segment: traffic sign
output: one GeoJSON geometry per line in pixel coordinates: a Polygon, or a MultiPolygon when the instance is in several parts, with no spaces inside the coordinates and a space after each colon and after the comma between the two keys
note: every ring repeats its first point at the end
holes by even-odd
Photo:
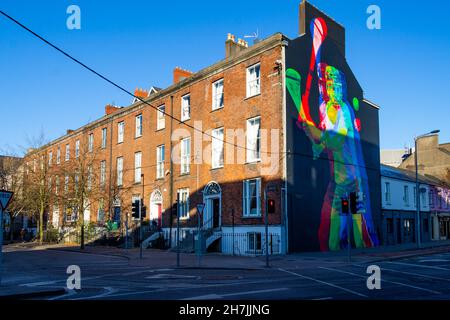
{"type": "Polygon", "coordinates": [[[0,205],[3,210],[6,210],[11,199],[13,195],[13,192],[8,191],[4,190],[0,190],[0,205]]]}

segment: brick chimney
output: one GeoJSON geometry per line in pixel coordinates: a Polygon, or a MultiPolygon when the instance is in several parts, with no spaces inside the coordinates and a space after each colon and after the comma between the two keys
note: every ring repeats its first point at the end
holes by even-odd
{"type": "Polygon", "coordinates": [[[173,82],[176,83],[180,82],[181,81],[186,78],[190,77],[193,73],[193,72],[186,70],[183,69],[179,67],[176,67],[173,72],[173,82]]]}
{"type": "Polygon", "coordinates": [[[72,129],[67,129],[66,132],[67,135],[71,134],[75,131],[72,129]]]}
{"type": "Polygon", "coordinates": [[[148,91],[147,91],[144,89],[140,88],[136,88],[134,92],[134,94],[135,96],[140,98],[143,99],[147,97],[148,97],[148,91]]]}
{"type": "Polygon", "coordinates": [[[234,56],[243,50],[247,49],[248,47],[248,43],[240,38],[236,43],[235,40],[235,36],[230,33],[228,33],[226,42],[225,43],[225,49],[226,53],[225,58],[230,58],[234,56]]]}
{"type": "Polygon", "coordinates": [[[105,106],[105,115],[109,115],[114,113],[118,111],[120,108],[121,107],[114,106],[110,104],[109,104],[105,106]]]}

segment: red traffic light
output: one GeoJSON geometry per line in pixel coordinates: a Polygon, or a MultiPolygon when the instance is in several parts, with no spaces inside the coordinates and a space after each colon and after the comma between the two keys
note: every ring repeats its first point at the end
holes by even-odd
{"type": "Polygon", "coordinates": [[[267,202],[268,208],[268,213],[275,213],[275,200],[271,199],[268,199],[268,204],[267,202]]]}
{"type": "Polygon", "coordinates": [[[343,199],[342,198],[341,203],[342,210],[341,210],[343,214],[348,214],[349,212],[349,203],[348,199],[343,199]]]}

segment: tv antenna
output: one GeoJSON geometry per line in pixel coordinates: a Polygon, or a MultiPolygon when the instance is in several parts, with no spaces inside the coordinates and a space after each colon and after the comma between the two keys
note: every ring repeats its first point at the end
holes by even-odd
{"type": "Polygon", "coordinates": [[[244,35],[244,38],[253,38],[254,43],[257,43],[259,40],[259,31],[257,28],[256,32],[255,32],[252,34],[248,35],[244,35]]]}

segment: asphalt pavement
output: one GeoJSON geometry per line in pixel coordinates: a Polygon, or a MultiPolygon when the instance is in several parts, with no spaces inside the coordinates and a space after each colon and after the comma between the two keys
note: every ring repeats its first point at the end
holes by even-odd
{"type": "Polygon", "coordinates": [[[265,268],[264,259],[259,257],[232,257],[212,254],[202,258],[200,268],[196,256],[191,254],[181,254],[181,267],[176,267],[176,254],[157,250],[147,250],[142,261],[138,257],[138,251],[118,251],[113,248],[89,248],[84,252],[69,247],[28,247],[12,246],[5,249],[1,292],[10,294],[35,291],[52,292],[46,295],[22,297],[29,299],[64,300],[142,300],[276,300],[295,299],[318,300],[356,300],[375,299],[390,300],[417,299],[450,300],[450,252],[445,248],[413,257],[396,258],[367,255],[355,258],[349,263],[344,256],[332,256],[316,255],[272,257],[270,268],[265,268]],[[80,290],[67,289],[67,268],[73,264],[80,268],[80,290]],[[368,278],[373,274],[366,269],[370,266],[380,267],[380,288],[369,289],[368,278]]]}

